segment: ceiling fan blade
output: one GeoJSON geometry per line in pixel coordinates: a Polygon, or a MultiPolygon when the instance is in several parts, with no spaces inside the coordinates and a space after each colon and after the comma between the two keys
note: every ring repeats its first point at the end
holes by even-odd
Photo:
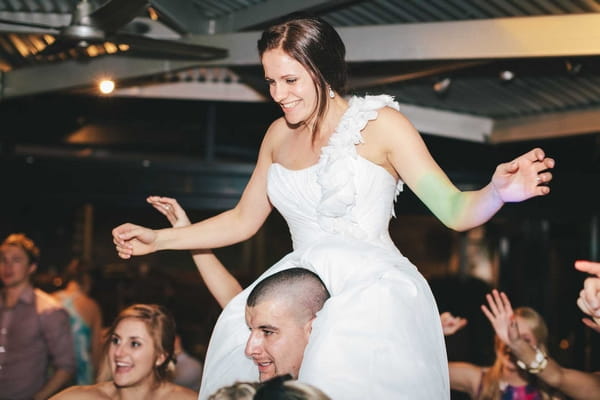
{"type": "Polygon", "coordinates": [[[43,24],[39,23],[35,23],[22,21],[18,21],[2,19],[0,17],[0,24],[5,24],[17,26],[29,27],[34,28],[51,30],[56,32],[62,28],[62,26],[60,27],[43,24]]]}
{"type": "Polygon", "coordinates": [[[226,49],[194,44],[185,43],[180,41],[155,39],[142,36],[124,33],[120,33],[110,38],[115,44],[126,44],[130,46],[131,50],[137,54],[143,54],[150,57],[165,58],[174,58],[196,60],[213,60],[227,57],[228,53],[226,49]]]}
{"type": "Polygon", "coordinates": [[[109,33],[114,32],[132,20],[145,6],[149,4],[148,0],[109,0],[89,15],[92,25],[109,33]]]}

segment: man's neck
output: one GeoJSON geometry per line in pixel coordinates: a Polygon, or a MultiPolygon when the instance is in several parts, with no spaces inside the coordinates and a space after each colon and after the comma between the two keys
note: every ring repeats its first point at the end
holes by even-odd
{"type": "Polygon", "coordinates": [[[14,307],[24,290],[31,287],[31,285],[29,282],[25,282],[25,283],[10,287],[6,287],[2,290],[2,294],[5,307],[10,308],[14,307]]]}

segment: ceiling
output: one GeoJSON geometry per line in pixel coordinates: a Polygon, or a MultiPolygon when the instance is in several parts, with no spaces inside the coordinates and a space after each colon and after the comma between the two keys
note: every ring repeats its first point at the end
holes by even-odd
{"type": "MultiPolygon", "coordinates": [[[[319,0],[305,1],[281,0],[152,0],[149,9],[142,7],[131,22],[125,24],[122,30],[177,43],[198,44],[227,50],[228,56],[206,61],[198,61],[120,50],[111,43],[51,57],[35,56],[51,41],[57,30],[0,24],[1,99],[58,91],[75,92],[90,90],[101,76],[113,77],[120,87],[115,96],[213,99],[231,101],[267,101],[255,47],[260,28],[289,12],[308,11],[317,14],[337,27],[346,44],[351,75],[350,88],[353,93],[390,92],[403,106],[403,110],[422,132],[479,141],[498,142],[597,132],[600,124],[600,0],[492,0],[484,2],[472,0],[381,0],[365,1],[319,0]]],[[[0,19],[57,26],[68,25],[76,0],[0,0],[0,19]]],[[[93,9],[112,2],[88,1],[93,9]]]]}
{"type": "MultiPolygon", "coordinates": [[[[24,26],[0,22],[0,110],[15,110],[37,98],[49,98],[43,106],[50,109],[45,124],[57,124],[65,109],[76,109],[92,98],[100,98],[95,85],[103,76],[115,79],[118,88],[111,96],[130,106],[136,102],[157,105],[145,114],[172,121],[167,103],[181,110],[189,100],[247,109],[245,119],[260,114],[271,121],[273,110],[266,108],[269,101],[255,45],[262,28],[289,12],[306,11],[318,15],[335,26],[346,44],[350,75],[350,94],[387,93],[396,96],[402,110],[422,133],[488,146],[569,137],[593,136],[600,131],[600,0],[281,0],[153,0],[122,18],[116,35],[136,35],[133,45],[152,39],[160,42],[159,51],[107,41],[47,56],[43,50],[61,37],[58,27],[69,25],[72,10],[81,2],[74,0],[0,0],[0,21],[20,21],[24,26]],[[196,57],[193,46],[214,51],[214,57],[196,57]],[[66,104],[64,97],[75,99],[66,104]]],[[[254,154],[265,128],[256,120],[248,146],[235,148],[237,137],[228,144],[230,156],[245,153],[238,160],[248,160],[248,153],[254,154]]],[[[187,127],[209,131],[208,141],[225,134],[220,131],[228,121],[211,119],[208,105],[203,128],[187,127]]],[[[155,137],[160,147],[176,141],[177,134],[141,134],[128,137],[132,144],[155,137]]],[[[88,0],[91,10],[108,7],[115,16],[125,1],[88,0]]],[[[18,127],[1,123],[0,140],[18,127]]],[[[29,147],[20,153],[50,154],[47,149],[29,147]]],[[[11,146],[18,153],[20,134],[13,133],[11,146]]],[[[233,199],[243,187],[243,178],[236,187],[233,199]]],[[[80,130],[71,139],[87,136],[80,130]]],[[[67,154],[62,150],[52,153],[60,157],[67,154]]],[[[120,130],[133,130],[129,124],[120,130]]]]}

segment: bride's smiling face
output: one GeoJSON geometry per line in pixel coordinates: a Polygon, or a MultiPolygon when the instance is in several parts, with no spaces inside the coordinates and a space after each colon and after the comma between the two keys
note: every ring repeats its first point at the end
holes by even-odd
{"type": "Polygon", "coordinates": [[[269,85],[270,94],[274,101],[279,104],[283,111],[286,121],[290,124],[294,125],[304,122],[308,124],[314,116],[318,101],[318,93],[313,79],[305,67],[281,49],[277,48],[265,52],[262,57],[262,63],[265,74],[265,79],[269,85]]]}

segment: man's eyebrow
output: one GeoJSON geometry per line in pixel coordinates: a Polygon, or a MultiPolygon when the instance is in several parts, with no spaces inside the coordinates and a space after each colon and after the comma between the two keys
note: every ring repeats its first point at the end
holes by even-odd
{"type": "Polygon", "coordinates": [[[265,325],[260,325],[258,328],[262,330],[274,330],[278,331],[280,329],[272,325],[267,324],[265,325]]]}

